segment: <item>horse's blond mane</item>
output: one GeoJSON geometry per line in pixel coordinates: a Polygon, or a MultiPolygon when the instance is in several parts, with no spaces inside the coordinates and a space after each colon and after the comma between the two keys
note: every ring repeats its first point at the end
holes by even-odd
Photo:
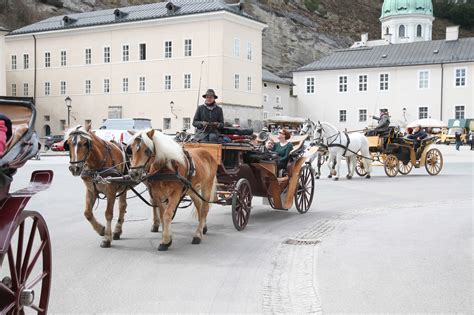
{"type": "Polygon", "coordinates": [[[149,130],[142,131],[136,134],[131,138],[130,143],[132,143],[137,137],[141,136],[142,140],[146,147],[155,152],[155,162],[162,164],[168,164],[168,167],[170,167],[170,161],[175,161],[185,166],[186,165],[184,152],[180,145],[171,138],[163,134],[162,132],[155,130],[152,140],[148,135],[149,130]]]}
{"type": "Polygon", "coordinates": [[[93,140],[91,136],[82,125],[78,125],[69,129],[65,132],[65,139],[69,139],[71,136],[72,135],[80,135],[89,140],[93,140]]]}

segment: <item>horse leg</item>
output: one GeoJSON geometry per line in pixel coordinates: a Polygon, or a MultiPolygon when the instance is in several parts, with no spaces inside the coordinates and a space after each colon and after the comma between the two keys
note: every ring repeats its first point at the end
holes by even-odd
{"type": "MultiPolygon", "coordinates": [[[[162,224],[163,228],[162,235],[162,241],[157,249],[160,251],[166,251],[172,245],[171,224],[172,218],[174,211],[178,205],[180,198],[181,191],[177,190],[172,193],[168,196],[168,202],[166,207],[163,212],[162,219],[162,224]]],[[[160,212],[162,211],[160,208],[160,212]]]]}
{"type": "Polygon", "coordinates": [[[118,220],[115,226],[113,234],[113,240],[119,240],[121,236],[122,232],[122,226],[124,221],[124,217],[126,212],[127,204],[127,198],[126,191],[119,196],[119,215],[118,220]]]}
{"type": "Polygon", "coordinates": [[[103,248],[107,248],[111,247],[112,237],[112,222],[111,222],[113,218],[113,209],[115,201],[115,190],[114,190],[107,192],[107,202],[105,214],[106,222],[105,234],[102,241],[100,245],[103,248]]]}
{"type": "Polygon", "coordinates": [[[330,154],[329,153],[329,157],[327,165],[329,170],[329,173],[328,178],[332,178],[333,174],[333,168],[335,167],[334,162],[333,156],[330,154]]]}
{"type": "MultiPolygon", "coordinates": [[[[196,212],[197,212],[197,216],[199,223],[197,228],[194,234],[193,235],[192,244],[198,244],[200,243],[202,239],[205,222],[205,218],[203,223],[202,221],[203,213],[205,206],[205,205],[209,205],[207,203],[202,201],[199,197],[194,194],[191,194],[190,196],[194,203],[196,212]]],[[[202,189],[200,192],[203,198],[206,199],[206,198],[202,193],[202,189]]]]}
{"type": "Polygon", "coordinates": [[[334,178],[335,181],[338,181],[339,177],[340,167],[342,155],[338,154],[336,156],[336,165],[334,170],[332,171],[335,171],[334,178]]]}
{"type": "Polygon", "coordinates": [[[152,197],[151,199],[150,197],[150,202],[153,206],[152,207],[153,219],[152,219],[153,221],[151,229],[151,232],[159,232],[160,220],[160,216],[162,216],[163,215],[158,212],[159,211],[158,207],[157,207],[155,202],[152,197]]]}
{"type": "Polygon", "coordinates": [[[347,179],[351,179],[353,175],[352,172],[353,174],[352,168],[351,168],[353,164],[352,162],[354,158],[352,157],[346,157],[347,167],[347,173],[346,177],[347,179]]]}
{"type": "Polygon", "coordinates": [[[319,153],[317,153],[317,166],[316,179],[319,179],[321,175],[322,158],[322,155],[319,153]]]}
{"type": "Polygon", "coordinates": [[[95,231],[101,236],[103,236],[105,232],[105,227],[97,221],[94,215],[92,210],[95,203],[97,199],[97,196],[95,192],[88,189],[86,189],[86,203],[84,213],[84,215],[86,218],[90,223],[95,231]]]}

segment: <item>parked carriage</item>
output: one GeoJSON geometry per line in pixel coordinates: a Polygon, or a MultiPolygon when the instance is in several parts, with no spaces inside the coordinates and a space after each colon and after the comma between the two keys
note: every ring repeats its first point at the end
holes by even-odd
{"type": "MultiPolygon", "coordinates": [[[[391,127],[385,136],[368,136],[369,148],[373,160],[377,161],[383,164],[386,175],[390,177],[394,177],[399,173],[403,175],[409,174],[413,167],[417,168],[424,167],[429,174],[433,176],[439,174],[443,166],[443,157],[440,151],[432,146],[438,138],[431,136],[421,141],[420,147],[416,153],[414,149],[413,140],[404,137],[397,127],[391,127]]],[[[356,168],[357,175],[365,176],[366,172],[361,159],[359,156],[356,168]]]]}
{"type": "Polygon", "coordinates": [[[27,160],[35,156],[38,150],[38,139],[34,129],[34,125],[36,114],[32,98],[0,97],[0,112],[7,116],[12,122],[12,134],[7,143],[5,152],[0,158],[0,288],[0,314],[22,314],[32,312],[47,314],[51,282],[51,247],[49,233],[44,219],[38,212],[24,209],[31,197],[38,192],[49,188],[54,173],[50,170],[34,171],[31,175],[30,185],[26,188],[10,193],[9,188],[17,169],[23,166],[27,160]]]}

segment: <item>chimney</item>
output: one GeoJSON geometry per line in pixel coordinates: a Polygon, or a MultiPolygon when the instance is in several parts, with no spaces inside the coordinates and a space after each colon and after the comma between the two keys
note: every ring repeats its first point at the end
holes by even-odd
{"type": "Polygon", "coordinates": [[[70,17],[66,15],[65,15],[62,20],[63,20],[63,25],[65,26],[73,24],[76,20],[76,19],[70,17]]]}
{"type": "Polygon", "coordinates": [[[168,14],[170,14],[176,12],[180,7],[174,4],[171,1],[166,4],[167,11],[168,9],[168,14]]]}
{"type": "Polygon", "coordinates": [[[362,46],[367,46],[368,37],[368,33],[364,33],[362,34],[361,35],[361,42],[362,46]]]}
{"type": "Polygon", "coordinates": [[[454,41],[458,40],[459,34],[459,26],[448,26],[446,29],[446,41],[454,41]]]}
{"type": "Polygon", "coordinates": [[[245,0],[240,0],[239,3],[239,11],[243,11],[245,2],[245,0]]]}

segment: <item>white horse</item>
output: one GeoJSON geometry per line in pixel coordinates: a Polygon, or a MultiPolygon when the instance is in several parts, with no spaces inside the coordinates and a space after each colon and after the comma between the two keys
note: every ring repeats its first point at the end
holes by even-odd
{"type": "Polygon", "coordinates": [[[327,122],[318,122],[315,136],[316,140],[327,146],[329,153],[329,160],[328,167],[330,171],[330,175],[327,177],[331,178],[334,174],[334,180],[338,180],[340,163],[343,156],[346,158],[348,169],[348,173],[346,177],[350,179],[353,177],[357,161],[357,157],[361,157],[367,172],[366,178],[370,178],[371,168],[371,156],[369,150],[369,146],[367,138],[362,133],[353,133],[349,134],[345,132],[342,133],[336,129],[336,127],[327,122]],[[336,161],[335,170],[332,166],[334,157],[336,161]]]}
{"type": "MultiPolygon", "coordinates": [[[[317,125],[312,120],[308,118],[304,123],[300,131],[300,135],[309,135],[308,139],[310,142],[310,146],[315,145],[319,147],[315,154],[314,154],[309,158],[309,162],[312,167],[315,160],[316,162],[316,169],[314,166],[315,171],[315,175],[316,179],[319,179],[321,175],[321,167],[328,158],[329,156],[327,148],[316,141],[315,134],[317,129],[317,125]]],[[[333,168],[335,167],[335,163],[333,163],[333,168]]]]}

